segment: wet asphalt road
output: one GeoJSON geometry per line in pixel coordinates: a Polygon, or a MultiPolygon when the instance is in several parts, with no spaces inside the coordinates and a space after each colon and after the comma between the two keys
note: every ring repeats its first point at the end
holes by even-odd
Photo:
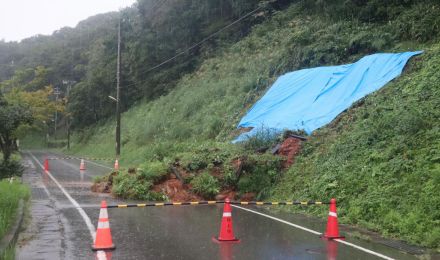
{"type": "MultiPolygon", "coordinates": [[[[323,240],[318,236],[259,215],[233,207],[234,234],[242,240],[237,244],[217,244],[212,241],[213,236],[218,235],[223,205],[205,206],[185,206],[109,209],[110,225],[112,229],[113,241],[117,248],[106,258],[117,259],[380,259],[380,258],[351,247],[332,241],[323,240]]],[[[40,180],[49,193],[54,210],[52,214],[59,214],[58,222],[61,230],[57,234],[61,236],[59,245],[52,242],[59,239],[56,235],[51,241],[44,237],[35,236],[34,239],[47,240],[62,251],[59,255],[41,253],[41,259],[61,258],[68,259],[95,259],[95,253],[91,251],[92,237],[82,217],[54,182],[46,174],[26,151],[23,155],[23,161],[32,161],[36,167],[31,178],[40,180]]],[[[90,188],[94,176],[100,176],[111,170],[91,163],[87,163],[87,170],[81,174],[79,170],[79,160],[51,160],[49,169],[51,173],[70,195],[74,199],[78,202],[96,227],[99,214],[99,203],[104,199],[110,204],[126,203],[103,194],[91,193],[90,188]]],[[[247,207],[311,229],[323,232],[325,228],[325,223],[299,216],[281,212],[269,211],[267,207],[247,207]]],[[[415,259],[414,257],[380,244],[348,238],[347,241],[396,259],[415,259]]],[[[18,256],[23,255],[27,258],[33,250],[45,251],[41,248],[34,248],[36,243],[31,240],[28,246],[18,250],[18,256]]],[[[46,156],[56,157],[56,154],[37,151],[31,151],[42,165],[46,156]]],[[[104,165],[107,163],[97,162],[104,165]]]]}

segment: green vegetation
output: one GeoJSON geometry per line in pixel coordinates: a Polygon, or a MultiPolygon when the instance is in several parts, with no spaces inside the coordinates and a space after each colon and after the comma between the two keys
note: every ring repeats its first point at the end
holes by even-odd
{"type": "MultiPolygon", "coordinates": [[[[228,0],[216,1],[194,0],[138,0],[136,4],[121,11],[97,15],[80,22],[75,28],[66,27],[58,30],[50,36],[37,36],[25,39],[19,43],[0,41],[0,81],[6,89],[17,79],[24,79],[22,86],[26,91],[39,91],[42,85],[46,86],[51,84],[61,91],[59,97],[68,99],[68,115],[60,115],[58,125],[65,127],[69,124],[67,118],[72,118],[72,128],[79,129],[105,119],[114,114],[114,103],[107,96],[115,96],[115,73],[116,63],[118,22],[121,21],[123,63],[121,68],[122,80],[121,84],[126,86],[121,93],[122,109],[126,110],[141,99],[155,99],[167,93],[175,87],[177,81],[185,74],[196,70],[202,60],[216,53],[219,47],[235,42],[247,34],[251,25],[258,23],[268,17],[273,8],[268,0],[228,0]],[[239,18],[259,7],[258,16],[256,12],[206,41],[202,45],[186,50],[239,18]],[[178,57],[156,70],[149,69],[177,54],[181,53],[178,57]],[[29,81],[34,75],[38,77],[29,81]]],[[[53,127],[54,122],[48,120],[47,124],[53,127]]],[[[277,4],[275,8],[282,8],[284,4],[277,4]]]]}
{"type": "MultiPolygon", "coordinates": [[[[390,236],[397,236],[402,239],[434,248],[440,246],[440,147],[440,120],[440,90],[440,45],[424,48],[426,53],[410,62],[405,75],[374,94],[370,95],[343,114],[331,125],[315,132],[306,144],[300,156],[296,158],[296,163],[287,171],[283,180],[275,190],[274,197],[280,199],[324,199],[334,197],[338,199],[340,221],[379,231],[390,236]]],[[[317,209],[311,212],[324,216],[327,210],[317,209]]]]}
{"type": "Polygon", "coordinates": [[[220,186],[218,180],[211,175],[207,172],[203,172],[192,179],[191,184],[192,185],[192,189],[195,193],[203,196],[204,197],[212,198],[220,192],[220,186]]]}
{"type": "Polygon", "coordinates": [[[115,194],[124,198],[148,200],[163,200],[167,198],[163,194],[151,191],[150,188],[155,184],[159,182],[165,178],[167,174],[168,167],[161,162],[156,161],[145,164],[141,164],[138,169],[130,169],[126,172],[117,172],[114,176],[112,181],[113,185],[112,192],[115,194]]]}
{"type": "MultiPolygon", "coordinates": [[[[220,190],[232,190],[240,194],[255,193],[256,199],[310,199],[325,200],[335,196],[338,200],[341,221],[381,232],[385,235],[438,249],[440,242],[439,218],[440,190],[439,96],[440,28],[440,4],[434,0],[406,0],[384,1],[377,0],[293,1],[289,6],[282,1],[217,1],[213,8],[210,1],[174,1],[154,19],[147,11],[152,2],[148,0],[139,0],[139,6],[122,11],[124,18],[137,17],[123,25],[126,36],[124,75],[122,86],[126,86],[122,99],[127,110],[122,116],[122,165],[135,167],[105,177],[107,181],[112,178],[114,194],[124,198],[148,200],[164,200],[167,196],[151,189],[169,176],[173,167],[182,172],[185,183],[191,185],[194,192],[206,197],[213,197],[220,190]],[[360,101],[329,125],[316,131],[305,144],[291,169],[283,169],[282,158],[263,151],[278,142],[277,138],[264,131],[243,145],[233,145],[229,143],[239,132],[235,128],[239,119],[281,74],[292,70],[353,62],[368,54],[379,52],[399,52],[409,50],[425,50],[424,54],[411,60],[404,74],[384,88],[360,101]],[[145,70],[191,45],[256,6],[262,5],[261,13],[225,34],[153,73],[146,74],[145,70]],[[232,7],[231,17],[224,17],[221,11],[232,7]],[[176,38],[175,31],[183,34],[176,38]],[[204,20],[205,15],[213,19],[204,20]]],[[[95,17],[80,25],[92,29],[92,36],[84,44],[85,52],[77,46],[78,28],[60,32],[74,51],[73,59],[62,59],[60,44],[56,38],[43,39],[58,47],[55,62],[49,66],[57,82],[71,74],[66,68],[74,67],[76,82],[68,105],[76,128],[71,152],[85,156],[110,157],[114,156],[114,104],[106,99],[114,91],[115,45],[115,14],[95,17]],[[72,62],[63,66],[53,66],[65,60],[72,62]]],[[[25,71],[5,71],[0,74],[25,78],[25,71]]],[[[308,213],[325,216],[323,209],[310,208],[308,213]]],[[[42,55],[31,52],[32,61],[37,64],[42,55]]],[[[25,89],[33,89],[31,80],[25,89]]]]}
{"type": "Polygon", "coordinates": [[[15,247],[9,247],[2,253],[0,253],[0,258],[6,260],[14,260],[15,258],[15,247]]]}
{"type": "Polygon", "coordinates": [[[0,240],[4,236],[9,229],[11,224],[16,220],[16,214],[20,198],[21,199],[28,199],[30,195],[28,187],[15,181],[4,180],[0,182],[0,240]]]}

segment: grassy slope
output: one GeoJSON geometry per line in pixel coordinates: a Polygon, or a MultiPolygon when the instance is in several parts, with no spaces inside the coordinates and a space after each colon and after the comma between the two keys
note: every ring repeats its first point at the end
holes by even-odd
{"type": "MultiPolygon", "coordinates": [[[[378,50],[387,50],[402,51],[410,48],[418,50],[418,46],[408,43],[396,45],[390,32],[395,28],[390,24],[378,25],[344,21],[331,22],[318,16],[304,16],[295,5],[293,7],[276,15],[270,20],[261,25],[256,26],[250,36],[229,48],[216,58],[206,60],[196,72],[187,76],[180,80],[177,89],[153,102],[136,105],[122,116],[123,136],[123,159],[128,163],[139,163],[146,159],[150,159],[154,154],[169,150],[171,155],[177,149],[186,147],[182,143],[197,143],[217,141],[223,142],[231,139],[230,135],[242,115],[279,75],[285,72],[301,68],[352,62],[369,53],[378,50]]],[[[110,120],[95,127],[85,130],[74,138],[78,145],[72,150],[76,153],[110,156],[114,155],[114,120],[110,120]]]]}
{"type": "MultiPolygon", "coordinates": [[[[426,49],[426,53],[410,62],[407,73],[381,90],[367,97],[360,103],[343,114],[329,126],[315,132],[294,165],[287,172],[284,179],[276,189],[274,197],[281,199],[291,198],[318,199],[334,197],[339,199],[340,213],[343,222],[355,224],[375,230],[379,230],[389,235],[398,234],[402,239],[432,247],[438,247],[440,242],[440,145],[440,73],[440,44],[426,49]]],[[[324,215],[318,211],[313,213],[324,215]]]]}
{"type": "MultiPolygon", "coordinates": [[[[222,55],[205,61],[199,70],[181,80],[177,89],[153,102],[140,104],[123,114],[123,165],[136,165],[150,160],[173,161],[176,155],[198,146],[216,146],[227,147],[236,123],[246,110],[281,73],[301,68],[352,62],[370,52],[424,49],[426,53],[422,55],[419,62],[412,62],[408,73],[378,92],[366,98],[364,102],[343,115],[335,123],[318,131],[306,146],[296,165],[290,169],[274,193],[275,198],[312,199],[325,199],[334,195],[340,200],[342,221],[380,230],[386,234],[397,235],[416,243],[436,247],[440,243],[439,214],[439,195],[433,191],[439,190],[439,127],[438,78],[439,46],[399,40],[399,30],[405,22],[416,27],[419,20],[416,15],[426,6],[419,5],[417,11],[408,10],[399,21],[382,24],[370,24],[353,21],[330,21],[318,15],[303,16],[296,6],[276,15],[273,19],[255,27],[250,36],[224,51],[222,55]]],[[[76,135],[73,152],[88,155],[108,157],[114,155],[114,122],[110,121],[76,135]]]]}

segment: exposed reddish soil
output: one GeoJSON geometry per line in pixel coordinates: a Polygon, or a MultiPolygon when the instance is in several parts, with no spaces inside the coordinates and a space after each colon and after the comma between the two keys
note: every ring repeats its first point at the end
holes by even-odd
{"type": "Polygon", "coordinates": [[[256,196],[256,193],[252,192],[250,192],[242,194],[240,199],[242,200],[240,201],[254,201],[256,196]]]}
{"type": "Polygon", "coordinates": [[[91,190],[92,192],[105,193],[111,193],[112,185],[114,176],[117,175],[117,172],[112,172],[106,181],[101,181],[97,183],[95,183],[91,186],[91,190]]]}
{"type": "Polygon", "coordinates": [[[202,200],[202,198],[188,191],[191,189],[190,185],[184,184],[179,180],[178,180],[174,174],[170,174],[170,178],[160,183],[153,186],[152,190],[156,192],[161,192],[167,195],[170,200],[173,201],[180,201],[178,202],[187,201],[195,201],[202,200]]]}
{"type": "Polygon", "coordinates": [[[225,191],[221,191],[215,198],[217,200],[226,200],[224,199],[229,198],[230,200],[234,200],[236,197],[237,196],[235,191],[231,190],[223,190],[225,191]]]}
{"type": "Polygon", "coordinates": [[[286,139],[285,139],[283,143],[281,145],[277,153],[285,157],[286,157],[286,161],[285,161],[283,166],[286,168],[290,166],[294,163],[294,159],[301,149],[301,140],[296,138],[290,137],[286,139]]]}
{"type": "Polygon", "coordinates": [[[235,172],[239,173],[239,171],[240,173],[243,166],[243,159],[241,158],[236,158],[238,159],[234,159],[232,162],[232,164],[235,170],[235,172]]]}
{"type": "Polygon", "coordinates": [[[92,192],[105,193],[110,193],[111,191],[111,184],[110,186],[108,182],[101,182],[97,183],[93,183],[92,187],[91,185],[91,190],[92,192]]]}

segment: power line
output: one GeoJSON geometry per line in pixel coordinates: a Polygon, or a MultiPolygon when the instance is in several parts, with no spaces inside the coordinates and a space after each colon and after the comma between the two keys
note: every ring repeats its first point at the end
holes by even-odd
{"type": "MultiPolygon", "coordinates": [[[[164,65],[191,50],[201,45],[212,38],[220,33],[225,30],[239,22],[253,14],[262,8],[261,6],[249,12],[248,13],[229,24],[200,41],[192,45],[192,46],[170,58],[150,68],[140,73],[147,73],[164,65]]],[[[125,85],[124,87],[136,86],[136,85],[147,82],[147,80],[143,81],[141,81],[136,83],[125,85]]]]}

